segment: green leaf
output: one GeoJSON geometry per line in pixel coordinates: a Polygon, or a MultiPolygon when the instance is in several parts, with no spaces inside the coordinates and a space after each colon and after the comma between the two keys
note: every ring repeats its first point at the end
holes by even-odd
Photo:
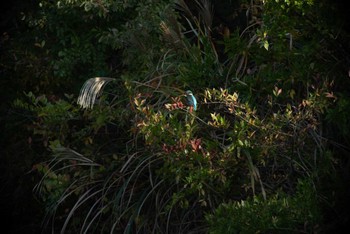
{"type": "Polygon", "coordinates": [[[270,49],[269,48],[269,44],[267,40],[265,40],[263,45],[266,50],[270,49]]]}

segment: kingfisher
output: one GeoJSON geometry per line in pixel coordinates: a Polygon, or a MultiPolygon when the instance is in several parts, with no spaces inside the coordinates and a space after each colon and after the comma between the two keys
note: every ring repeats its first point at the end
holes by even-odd
{"type": "Polygon", "coordinates": [[[186,96],[188,104],[190,107],[190,112],[192,112],[192,108],[195,112],[197,108],[197,101],[195,97],[192,92],[193,91],[187,90],[186,92],[186,96]]]}

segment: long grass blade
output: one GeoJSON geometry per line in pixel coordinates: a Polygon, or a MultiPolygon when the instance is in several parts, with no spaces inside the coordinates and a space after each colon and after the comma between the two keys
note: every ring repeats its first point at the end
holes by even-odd
{"type": "Polygon", "coordinates": [[[83,86],[80,92],[77,102],[82,108],[87,109],[89,108],[92,109],[95,103],[96,99],[101,93],[102,92],[105,85],[117,79],[113,78],[107,77],[94,77],[96,78],[91,78],[86,81],[83,86]]]}

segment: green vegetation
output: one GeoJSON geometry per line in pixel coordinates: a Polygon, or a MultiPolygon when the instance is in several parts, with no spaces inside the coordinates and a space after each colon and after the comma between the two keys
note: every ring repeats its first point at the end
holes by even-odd
{"type": "Polygon", "coordinates": [[[6,49],[1,58],[2,74],[9,89],[4,91],[8,101],[2,104],[7,124],[4,133],[4,140],[10,145],[3,159],[30,172],[35,197],[42,208],[44,222],[40,229],[66,233],[324,233],[340,230],[349,217],[345,215],[348,191],[349,169],[348,159],[350,122],[347,114],[350,110],[348,66],[348,32],[342,29],[343,18],[332,18],[337,12],[329,2],[320,0],[193,1],[173,0],[128,1],[124,0],[69,0],[53,1],[41,0],[29,11],[21,13],[21,32],[3,36],[2,42],[6,49]],[[198,101],[197,111],[187,105],[185,90],[191,90],[198,101]],[[27,153],[19,153],[8,143],[15,140],[27,153]]]}

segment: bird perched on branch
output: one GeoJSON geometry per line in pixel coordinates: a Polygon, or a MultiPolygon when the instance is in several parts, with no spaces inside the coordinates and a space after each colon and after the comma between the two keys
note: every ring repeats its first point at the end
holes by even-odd
{"type": "Polygon", "coordinates": [[[190,112],[192,112],[192,110],[196,111],[197,109],[197,101],[195,97],[192,92],[193,91],[187,90],[186,92],[186,96],[188,104],[190,107],[190,112]]]}

